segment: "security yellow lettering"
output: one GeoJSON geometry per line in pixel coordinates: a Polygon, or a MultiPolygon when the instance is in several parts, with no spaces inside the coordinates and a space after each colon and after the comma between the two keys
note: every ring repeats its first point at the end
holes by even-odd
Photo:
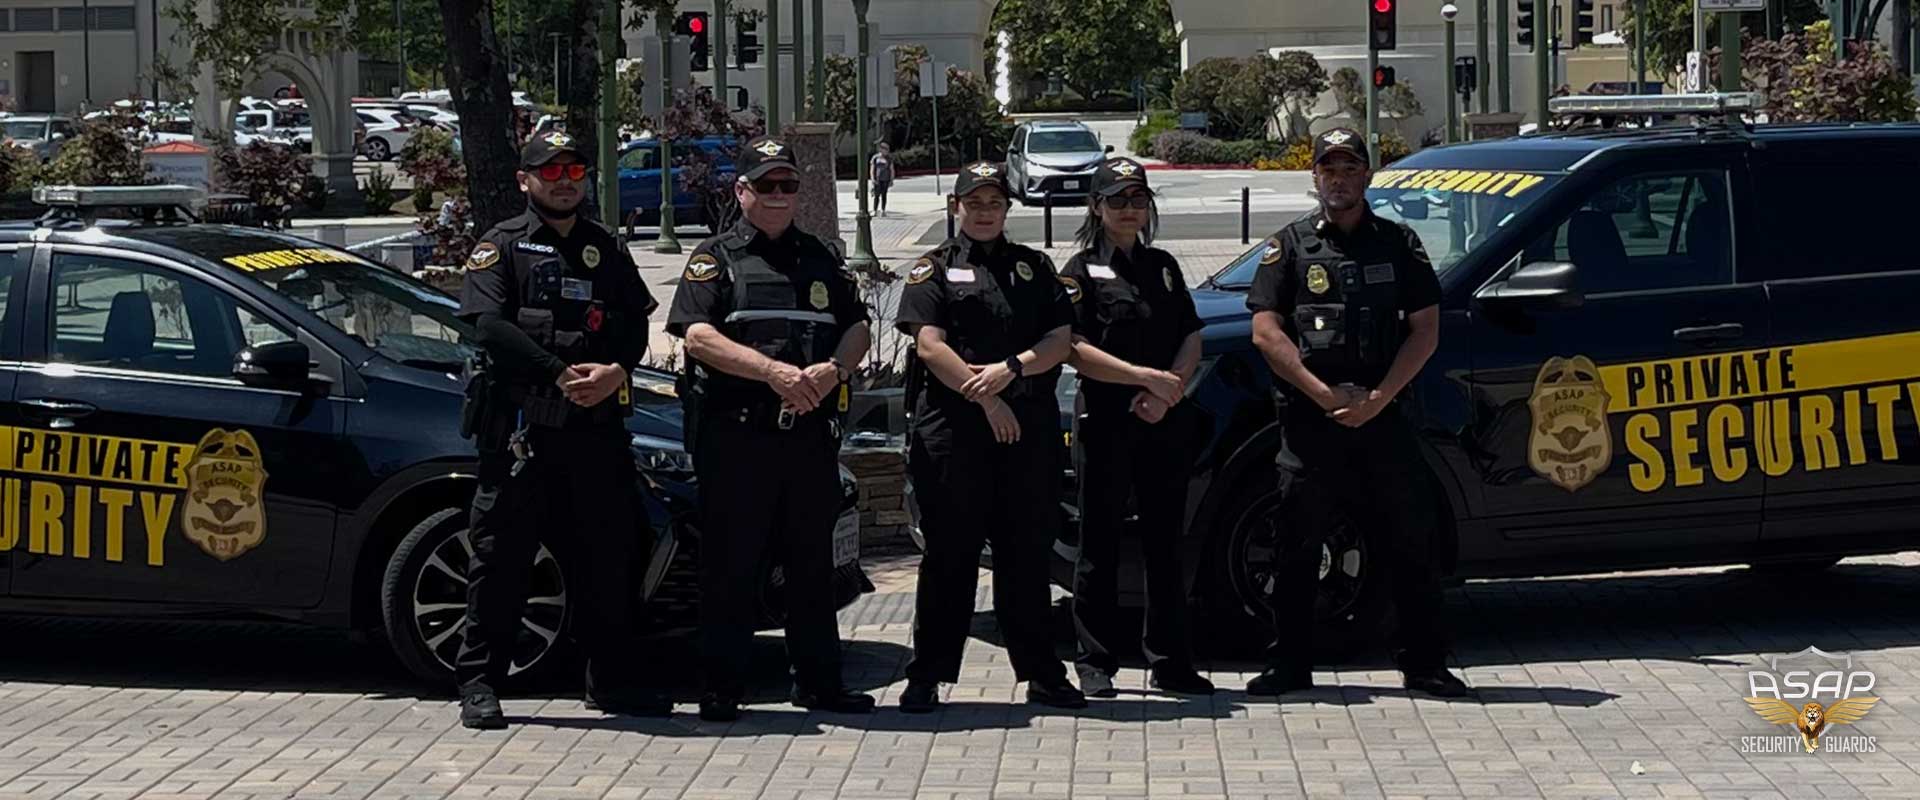
{"type": "Polygon", "coordinates": [[[1834,418],[1833,400],[1823,395],[1808,395],[1800,398],[1799,409],[1799,421],[1802,450],[1806,463],[1806,469],[1810,472],[1841,465],[1837,441],[1832,429],[1834,418]]]}
{"type": "Polygon", "coordinates": [[[100,503],[106,508],[105,557],[107,561],[118,563],[123,561],[124,518],[126,510],[133,503],[134,493],[130,490],[102,487],[98,493],[100,503]]]}
{"type": "Polygon", "coordinates": [[[1847,445],[1847,464],[1855,466],[1865,464],[1867,457],[1861,415],[1861,392],[1857,390],[1848,390],[1842,396],[1841,418],[1847,445]]]}
{"type": "Polygon", "coordinates": [[[28,552],[55,555],[64,555],[64,526],[62,520],[65,503],[64,494],[57,485],[35,481],[30,484],[30,509],[28,523],[28,552]]]}
{"type": "Polygon", "coordinates": [[[79,559],[89,559],[91,554],[92,486],[81,486],[75,488],[74,512],[72,520],[73,545],[72,556],[79,559]]]}
{"type": "Polygon", "coordinates": [[[1759,402],[1754,403],[1755,433],[1755,447],[1764,473],[1771,477],[1781,477],[1793,468],[1794,461],[1789,401],[1785,399],[1759,402]]]}
{"type": "Polygon", "coordinates": [[[1520,175],[1512,189],[1507,192],[1507,197],[1512,198],[1518,196],[1544,180],[1544,177],[1531,175],[1520,175]]]}
{"type": "Polygon", "coordinates": [[[176,496],[170,493],[142,492],[140,498],[148,543],[147,554],[147,565],[158,567],[164,565],[164,539],[169,521],[172,517],[176,496]]]}
{"type": "Polygon", "coordinates": [[[1737,407],[1729,404],[1723,404],[1713,408],[1709,413],[1707,422],[1708,450],[1711,466],[1716,480],[1725,483],[1733,483],[1742,479],[1748,468],[1748,457],[1744,449],[1729,447],[1729,440],[1741,437],[1745,432],[1745,422],[1737,407]]]}
{"type": "Polygon", "coordinates": [[[1698,410],[1689,409],[1675,412],[1671,415],[1672,439],[1672,453],[1674,465],[1674,482],[1676,486],[1693,486],[1703,484],[1706,474],[1695,462],[1694,457],[1699,451],[1699,443],[1692,432],[1698,421],[1698,410]]]}
{"type": "Polygon", "coordinates": [[[1629,465],[1628,473],[1631,485],[1638,491],[1649,492],[1656,490],[1665,483],[1665,461],[1660,451],[1648,441],[1659,438],[1658,419],[1652,414],[1638,414],[1628,419],[1625,427],[1627,448],[1640,462],[1629,465]]]}
{"type": "Polygon", "coordinates": [[[0,491],[0,552],[10,551],[18,545],[19,529],[20,479],[4,479],[4,491],[0,491]]]}

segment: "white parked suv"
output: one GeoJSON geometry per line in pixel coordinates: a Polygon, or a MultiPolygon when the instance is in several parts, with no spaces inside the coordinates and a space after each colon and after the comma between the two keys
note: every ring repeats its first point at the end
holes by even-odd
{"type": "Polygon", "coordinates": [[[362,151],[371,161],[386,161],[392,159],[402,150],[415,131],[423,125],[422,120],[405,111],[395,108],[361,106],[355,108],[355,114],[366,127],[366,135],[362,151]]]}
{"type": "Polygon", "coordinates": [[[1009,181],[1017,198],[1026,203],[1052,204],[1060,200],[1082,201],[1090,191],[1094,171],[1113,146],[1102,146],[1097,135],[1084,124],[1076,121],[1035,121],[1022,124],[1015,129],[1006,157],[1009,181]]]}

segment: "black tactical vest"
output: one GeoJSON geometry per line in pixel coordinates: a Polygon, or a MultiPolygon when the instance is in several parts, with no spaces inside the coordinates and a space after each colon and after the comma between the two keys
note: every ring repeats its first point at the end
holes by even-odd
{"type": "MultiPolygon", "coordinates": [[[[830,359],[839,343],[840,329],[832,310],[831,281],[839,278],[816,269],[819,275],[802,286],[806,267],[796,264],[794,276],[776,271],[763,257],[742,251],[717,248],[726,252],[728,260],[723,266],[730,282],[732,308],[718,327],[727,338],[775,360],[803,368],[830,359]]],[[[695,378],[712,380],[717,393],[729,404],[737,405],[775,397],[764,384],[706,369],[696,369],[695,378]]]]}
{"type": "Polygon", "coordinates": [[[1321,221],[1311,217],[1294,223],[1295,259],[1295,308],[1292,321],[1304,362],[1314,372],[1347,380],[1375,381],[1390,365],[1404,336],[1395,269],[1391,260],[1363,263],[1344,255],[1317,231],[1321,221]]]}
{"type": "MultiPolygon", "coordinates": [[[[633,324],[624,312],[614,310],[605,295],[616,286],[599,287],[591,271],[570,271],[562,256],[552,246],[516,241],[506,247],[516,278],[524,277],[524,297],[513,322],[535,343],[568,363],[603,363],[615,360],[609,350],[611,343],[622,340],[624,326],[633,324]]],[[[590,409],[583,409],[565,399],[552,383],[511,387],[508,397],[519,404],[528,423],[558,428],[574,421],[601,422],[627,414],[628,392],[623,391],[590,409]]]]}

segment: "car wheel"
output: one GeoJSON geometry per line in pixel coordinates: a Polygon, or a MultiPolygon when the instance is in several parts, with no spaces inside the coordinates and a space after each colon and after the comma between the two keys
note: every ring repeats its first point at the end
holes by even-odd
{"type": "MultiPolygon", "coordinates": [[[[465,508],[446,508],[426,517],[404,537],[389,559],[381,590],[384,629],[393,651],[407,669],[422,680],[445,685],[452,683],[455,659],[464,639],[468,569],[473,555],[465,508]]],[[[527,580],[528,595],[508,673],[511,679],[558,660],[569,615],[567,575],[560,556],[544,543],[538,549],[527,580]]]]}
{"type": "MultiPolygon", "coordinates": [[[[1227,527],[1215,532],[1212,563],[1215,571],[1209,602],[1213,611],[1209,617],[1230,627],[1215,639],[1245,646],[1263,646],[1268,643],[1273,593],[1284,567],[1281,563],[1282,544],[1299,533],[1290,530],[1282,510],[1286,494],[1280,489],[1257,493],[1237,511],[1223,515],[1227,527]]],[[[1369,545],[1357,527],[1339,517],[1323,537],[1317,573],[1318,590],[1314,605],[1316,659],[1337,659],[1353,651],[1383,628],[1386,615],[1385,591],[1371,578],[1369,545]]]]}
{"type": "Polygon", "coordinates": [[[391,158],[392,152],[390,147],[385,140],[377,138],[370,138],[365,142],[366,153],[369,159],[376,161],[386,161],[391,158]]]}

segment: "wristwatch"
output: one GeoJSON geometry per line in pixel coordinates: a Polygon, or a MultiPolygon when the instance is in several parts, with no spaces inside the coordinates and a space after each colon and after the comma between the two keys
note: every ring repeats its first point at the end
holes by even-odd
{"type": "Polygon", "coordinates": [[[836,357],[831,357],[828,362],[835,368],[838,380],[844,383],[849,381],[851,376],[850,370],[836,357]]]}
{"type": "Polygon", "coordinates": [[[1023,377],[1023,366],[1017,355],[1006,359],[1005,365],[1015,377],[1023,377]]]}

